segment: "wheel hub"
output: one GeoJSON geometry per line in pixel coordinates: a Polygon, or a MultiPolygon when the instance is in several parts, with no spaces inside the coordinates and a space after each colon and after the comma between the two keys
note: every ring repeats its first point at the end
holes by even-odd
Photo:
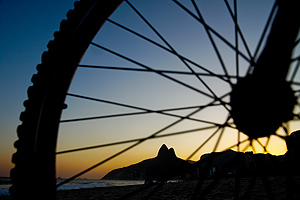
{"type": "Polygon", "coordinates": [[[231,111],[231,115],[238,130],[249,136],[249,139],[255,139],[275,134],[276,130],[281,126],[283,122],[287,122],[293,118],[293,110],[297,100],[289,84],[285,81],[271,81],[265,80],[259,81],[253,77],[249,76],[241,79],[236,84],[232,86],[232,91],[230,99],[231,111]]]}

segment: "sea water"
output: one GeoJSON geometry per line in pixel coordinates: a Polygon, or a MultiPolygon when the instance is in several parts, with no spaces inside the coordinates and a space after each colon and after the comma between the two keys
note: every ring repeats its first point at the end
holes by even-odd
{"type": "Polygon", "coordinates": [[[8,177],[0,177],[0,196],[3,195],[9,195],[9,188],[11,185],[11,179],[8,177]]]}
{"type": "Polygon", "coordinates": [[[145,181],[137,180],[108,180],[90,179],[76,179],[67,184],[58,187],[58,190],[68,190],[85,188],[104,187],[124,186],[133,185],[137,185],[145,183],[143,182],[145,181]]]}
{"type": "MultiPolygon", "coordinates": [[[[138,180],[108,180],[90,179],[76,179],[68,183],[57,188],[57,190],[69,190],[86,188],[105,187],[123,186],[134,185],[144,184],[144,181],[138,180]]],[[[10,195],[9,192],[9,186],[10,188],[11,184],[0,184],[0,196],[3,195],[10,195]]],[[[58,179],[57,182],[58,183],[64,180],[64,179],[58,179]]]]}

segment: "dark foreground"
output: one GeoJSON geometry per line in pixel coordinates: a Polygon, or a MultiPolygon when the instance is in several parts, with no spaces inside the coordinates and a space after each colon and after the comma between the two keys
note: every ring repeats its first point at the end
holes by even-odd
{"type": "MultiPolygon", "coordinates": [[[[124,195],[125,195],[134,191],[142,191],[126,199],[137,200],[144,199],[147,195],[151,194],[154,188],[158,188],[156,184],[145,189],[145,185],[137,185],[135,186],[104,187],[98,188],[81,189],[64,191],[58,191],[57,198],[59,200],[97,200],[101,200],[124,199],[124,195]]],[[[197,185],[197,181],[182,181],[180,182],[166,183],[155,192],[149,199],[154,200],[162,199],[163,200],[182,200],[191,199],[191,196],[194,192],[197,185]]],[[[219,199],[234,199],[235,178],[225,178],[220,181],[205,197],[204,199],[218,200],[219,199]]],[[[267,193],[265,187],[261,178],[257,178],[255,186],[254,186],[250,195],[245,195],[250,185],[250,178],[242,178],[240,181],[240,199],[244,199],[247,197],[253,200],[268,199],[267,193]]],[[[268,180],[270,189],[275,197],[271,199],[286,199],[286,178],[282,177],[269,177],[268,180]]],[[[207,188],[215,181],[212,179],[204,181],[202,188],[207,188]]],[[[9,200],[12,198],[8,196],[0,196],[0,200],[9,200]]],[[[298,187],[298,191],[296,188],[296,194],[295,199],[300,199],[300,192],[298,187]]],[[[298,176],[296,180],[299,187],[300,182],[300,178],[298,176]]]]}

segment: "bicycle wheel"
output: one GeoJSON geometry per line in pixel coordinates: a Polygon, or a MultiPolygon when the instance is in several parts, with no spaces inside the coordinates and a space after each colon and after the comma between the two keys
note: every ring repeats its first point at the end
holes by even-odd
{"type": "MultiPolygon", "coordinates": [[[[12,170],[13,187],[11,191],[18,198],[26,196],[33,197],[30,188],[34,185],[41,194],[50,194],[49,199],[54,199],[56,190],[55,167],[55,155],[101,147],[112,148],[103,152],[114,152],[109,156],[98,152],[104,159],[71,178],[76,178],[126,152],[132,157],[131,150],[134,146],[140,152],[163,143],[168,138],[167,143],[176,146],[176,150],[186,152],[180,157],[195,158],[206,152],[215,152],[230,148],[239,151],[269,152],[273,148],[272,143],[275,138],[285,138],[294,130],[298,128],[293,121],[288,127],[289,122],[299,118],[299,110],[297,101],[299,57],[298,37],[299,23],[296,16],[298,5],[297,1],[287,4],[280,1],[273,4],[265,3],[257,7],[270,12],[266,15],[255,10],[252,14],[259,16],[259,21],[255,20],[255,26],[263,33],[255,36],[247,19],[248,8],[259,2],[241,3],[241,11],[237,9],[237,2],[219,2],[211,5],[207,2],[150,1],[144,2],[114,1],[106,4],[96,1],[82,1],[75,4],[75,9],[67,13],[68,19],[62,22],[60,31],[55,34],[55,40],[48,44],[49,51],[43,54],[42,64],[38,66],[38,74],[33,76],[33,86],[28,89],[28,99],[24,104],[26,110],[21,115],[22,125],[18,127],[19,140],[15,144],[18,152],[12,157],[16,167],[12,170]],[[65,100],[69,107],[60,118],[65,100]],[[60,138],[56,153],[57,135],[59,126],[60,138]],[[78,146],[77,140],[83,148],[72,148],[71,145],[78,146]],[[122,150],[116,150],[112,145],[122,146],[122,150]],[[294,21],[286,26],[282,21],[294,21]],[[273,98],[278,91],[282,97],[273,98]],[[77,67],[78,68],[70,89],[70,85],[77,67]],[[94,38],[100,27],[98,35],[94,38]],[[231,31],[226,30],[231,26],[231,31]],[[88,130],[90,134],[86,137],[88,130]]],[[[74,162],[73,158],[68,159],[58,158],[58,166],[63,165],[65,161],[74,162]]],[[[120,157],[123,163],[137,162],[120,157]]],[[[151,155],[145,153],[137,158],[151,155]]],[[[92,162],[86,160],[82,163],[92,162]]],[[[42,198],[38,195],[34,198],[42,198]]]]}

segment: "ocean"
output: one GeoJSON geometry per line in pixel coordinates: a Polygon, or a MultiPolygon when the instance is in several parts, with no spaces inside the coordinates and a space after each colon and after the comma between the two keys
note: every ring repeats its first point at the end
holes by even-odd
{"type": "MultiPolygon", "coordinates": [[[[140,180],[108,180],[90,179],[76,179],[66,184],[59,187],[58,190],[69,190],[85,188],[104,187],[124,186],[131,185],[135,185],[144,184],[144,181],[140,180]]],[[[0,186],[0,196],[3,195],[10,195],[9,192],[9,187],[12,185],[9,183],[1,183],[0,186]]],[[[58,182],[60,182],[65,179],[59,179],[58,182]]]]}

